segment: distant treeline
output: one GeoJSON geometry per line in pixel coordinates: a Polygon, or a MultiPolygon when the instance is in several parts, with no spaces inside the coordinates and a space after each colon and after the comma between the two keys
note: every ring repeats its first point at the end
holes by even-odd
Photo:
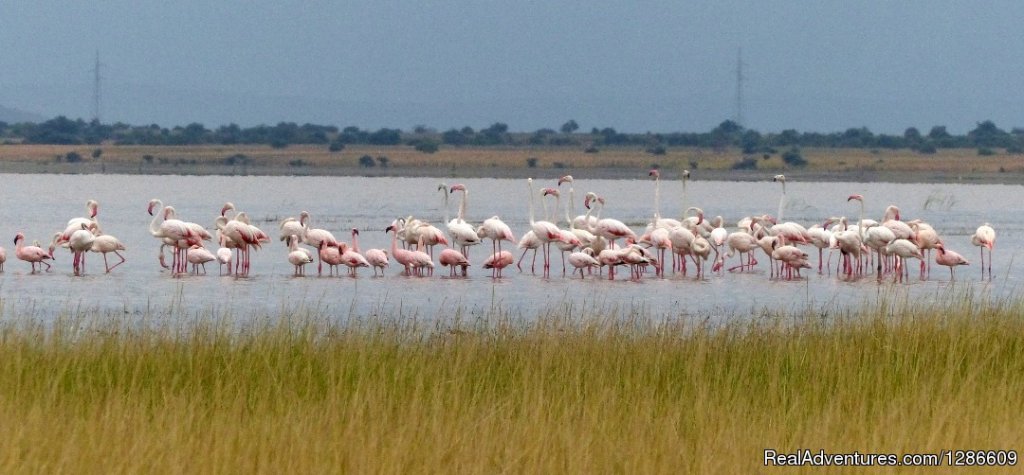
{"type": "Polygon", "coordinates": [[[582,147],[593,152],[602,146],[640,146],[654,153],[664,153],[665,147],[680,146],[721,149],[736,146],[748,154],[771,152],[777,147],[808,147],[886,149],[910,149],[927,154],[943,148],[977,148],[981,151],[1002,148],[1009,153],[1024,153],[1024,129],[1014,128],[1008,132],[999,128],[991,121],[983,121],[965,135],[952,135],[942,126],[934,126],[926,134],[913,127],[907,128],[902,135],[875,134],[867,128],[851,128],[842,132],[824,133],[787,130],[777,133],[761,133],[727,120],[708,132],[642,133],[621,133],[612,128],[593,128],[588,132],[582,131],[574,120],[568,121],[557,130],[545,128],[532,132],[509,132],[507,123],[495,123],[478,131],[468,127],[440,131],[419,125],[410,131],[384,128],[373,131],[352,126],[341,129],[335,126],[283,122],[273,126],[263,125],[245,128],[232,124],[210,129],[198,123],[168,128],[157,125],[135,126],[122,123],[106,124],[96,121],[72,120],[61,116],[41,123],[0,123],[0,139],[5,143],[54,144],[74,145],[111,143],[121,145],[143,145],[264,144],[279,148],[301,144],[323,145],[337,152],[350,144],[389,145],[408,145],[430,154],[442,146],[543,146],[582,147]]]}

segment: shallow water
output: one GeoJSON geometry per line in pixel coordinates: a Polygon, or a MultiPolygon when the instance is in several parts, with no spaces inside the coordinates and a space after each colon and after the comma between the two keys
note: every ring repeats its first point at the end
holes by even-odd
{"type": "MultiPolygon", "coordinates": [[[[756,271],[693,278],[668,273],[665,280],[649,275],[638,281],[562,277],[560,258],[554,254],[550,279],[530,272],[525,262],[523,274],[512,267],[497,281],[479,266],[491,248],[489,242],[472,249],[470,277],[452,279],[440,266],[430,278],[405,277],[395,262],[382,278],[363,268],[357,277],[317,277],[314,265],[307,266],[307,278],[293,278],[286,247],[276,239],[280,219],[308,210],[314,226],[330,230],[340,239],[350,240],[349,229],[360,228],[360,249],[390,247],[390,237],[382,231],[396,217],[414,214],[444,229],[442,199],[436,178],[157,176],[123,175],[0,175],[0,236],[6,236],[8,260],[0,280],[0,298],[4,314],[56,315],[83,308],[145,316],[172,307],[189,312],[213,312],[241,316],[263,315],[307,305],[338,316],[386,313],[425,317],[449,314],[459,309],[468,317],[489,315],[496,308],[528,318],[541,312],[592,310],[674,316],[751,315],[766,311],[820,309],[825,312],[874,301],[879,296],[905,295],[929,299],[956,290],[999,296],[1011,295],[1023,279],[1021,265],[1014,264],[1022,243],[1022,224],[1012,217],[1024,200],[1024,187],[1017,185],[955,185],[871,183],[788,183],[784,218],[809,225],[837,215],[857,219],[859,204],[845,200],[852,192],[865,195],[867,217],[879,219],[886,205],[898,204],[904,220],[920,218],[933,224],[948,246],[970,259],[973,265],[957,269],[957,282],[950,282],[947,268],[934,266],[929,281],[919,281],[914,261],[909,282],[893,284],[890,278],[846,279],[814,271],[795,281],[769,280],[764,258],[756,271]],[[253,253],[250,277],[218,276],[217,264],[207,264],[208,275],[175,277],[157,265],[158,242],[148,234],[147,201],[155,197],[176,208],[179,218],[212,227],[224,201],[231,201],[276,240],[253,253]],[[87,198],[100,201],[99,221],[105,233],[115,235],[127,245],[126,263],[105,275],[99,254],[88,255],[86,276],[73,277],[70,252],[58,249],[53,272],[30,275],[28,264],[14,258],[13,237],[19,230],[44,244],[72,218],[83,215],[87,198]],[[981,281],[977,250],[968,242],[976,227],[987,220],[998,232],[993,281],[981,281]]],[[[685,206],[679,181],[662,183],[661,214],[678,219],[686,205],[701,205],[709,217],[722,214],[729,224],[744,216],[778,212],[781,186],[768,180],[761,182],[690,181],[685,206]]],[[[476,223],[499,214],[519,237],[528,227],[526,180],[462,179],[470,191],[467,220],[476,223]]],[[[581,215],[584,191],[598,191],[607,201],[603,216],[621,219],[639,233],[653,212],[654,188],[650,180],[588,180],[576,177],[576,212],[581,215]]],[[[536,180],[535,188],[556,186],[553,180],[536,180]]],[[[454,198],[450,206],[453,217],[458,205],[454,198]]],[[[817,253],[807,248],[816,266],[817,253]]]]}

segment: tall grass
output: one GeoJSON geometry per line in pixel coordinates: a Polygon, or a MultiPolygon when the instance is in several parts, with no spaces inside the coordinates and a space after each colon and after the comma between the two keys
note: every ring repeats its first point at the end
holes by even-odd
{"type": "Polygon", "coordinates": [[[5,317],[0,328],[0,473],[218,472],[235,473],[437,472],[484,473],[702,472],[747,473],[762,471],[763,449],[880,452],[928,452],[954,448],[1021,448],[1024,415],[1024,304],[965,296],[930,305],[908,300],[887,301],[831,316],[788,314],[715,324],[657,318],[551,314],[532,321],[494,315],[490,320],[422,322],[376,317],[339,322],[313,311],[239,325],[228,316],[199,317],[180,324],[140,324],[109,316],[73,316],[43,324],[29,316],[5,317]]]}

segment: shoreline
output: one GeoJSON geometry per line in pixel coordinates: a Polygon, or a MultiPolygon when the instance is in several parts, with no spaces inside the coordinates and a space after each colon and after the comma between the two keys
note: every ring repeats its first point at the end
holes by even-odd
{"type": "MultiPolygon", "coordinates": [[[[212,164],[186,165],[80,164],[18,162],[0,161],[0,174],[129,175],[235,176],[305,176],[350,177],[502,178],[519,179],[524,178],[555,179],[570,173],[578,178],[620,180],[647,179],[648,167],[573,167],[551,168],[505,167],[458,167],[396,166],[385,168],[369,168],[347,166],[327,167],[301,167],[262,165],[235,166],[212,164]]],[[[691,180],[751,182],[769,180],[776,174],[784,173],[788,179],[809,182],[849,182],[985,184],[1024,184],[1024,177],[1020,173],[976,172],[964,174],[946,171],[868,171],[788,169],[742,170],[698,169],[691,171],[691,180]]],[[[677,179],[675,170],[663,170],[663,177],[667,180],[677,179]]]]}

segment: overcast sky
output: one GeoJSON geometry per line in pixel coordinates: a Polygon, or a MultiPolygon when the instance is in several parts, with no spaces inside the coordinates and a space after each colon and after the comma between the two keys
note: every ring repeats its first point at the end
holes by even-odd
{"type": "Polygon", "coordinates": [[[0,105],[51,117],[59,114],[87,119],[92,116],[93,62],[98,49],[103,66],[101,119],[105,122],[172,125],[199,122],[211,127],[233,122],[244,126],[285,121],[409,129],[419,124],[441,129],[505,122],[515,131],[530,131],[575,119],[583,128],[610,127],[629,132],[705,131],[736,115],[736,52],[742,47],[744,67],[743,125],[765,132],[787,129],[827,132],[865,126],[875,132],[900,133],[910,125],[926,131],[936,124],[960,134],[989,119],[1005,129],[1024,125],[1024,2],[884,1],[593,0],[589,2],[547,1],[432,1],[146,0],[3,0],[0,9],[0,105]]]}

